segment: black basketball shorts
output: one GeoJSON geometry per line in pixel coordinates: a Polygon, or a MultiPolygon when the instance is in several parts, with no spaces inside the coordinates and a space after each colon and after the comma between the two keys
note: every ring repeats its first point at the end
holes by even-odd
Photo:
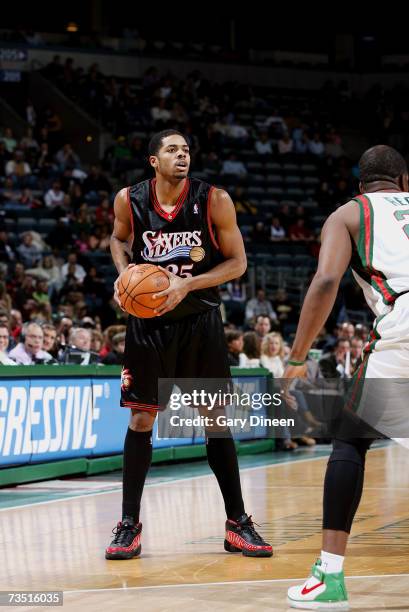
{"type": "MultiPolygon", "coordinates": [[[[164,404],[159,405],[158,388],[158,379],[168,379],[169,397],[173,386],[172,379],[197,379],[200,388],[200,379],[216,379],[231,380],[223,323],[219,309],[218,308],[187,316],[177,321],[161,320],[160,316],[150,319],[143,319],[130,316],[128,320],[125,346],[124,363],[121,379],[121,406],[144,411],[155,411],[166,408],[164,404]]],[[[161,399],[165,395],[161,391],[161,399]]]]}

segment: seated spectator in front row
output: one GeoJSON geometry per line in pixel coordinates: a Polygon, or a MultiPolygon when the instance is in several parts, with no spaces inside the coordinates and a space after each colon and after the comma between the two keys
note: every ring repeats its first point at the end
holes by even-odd
{"type": "Polygon", "coordinates": [[[57,347],[57,330],[55,326],[50,324],[43,324],[42,328],[44,336],[43,343],[43,349],[49,353],[55,358],[57,357],[58,348],[57,347]]]}
{"type": "Polygon", "coordinates": [[[239,356],[243,349],[243,333],[237,330],[227,329],[225,335],[228,351],[228,360],[230,366],[239,366],[240,359],[239,356]]]}
{"type": "Polygon", "coordinates": [[[17,365],[8,355],[8,349],[10,337],[8,326],[4,324],[0,324],[0,365],[17,365]]]}
{"type": "Polygon", "coordinates": [[[239,367],[246,368],[255,368],[260,367],[260,357],[261,353],[260,348],[260,340],[257,334],[254,331],[244,332],[243,339],[243,352],[239,356],[239,367]]]}
{"type": "Polygon", "coordinates": [[[103,365],[122,365],[123,361],[125,346],[125,340],[126,332],[120,332],[113,337],[112,342],[112,349],[102,360],[103,365]]]}
{"type": "Polygon", "coordinates": [[[59,352],[59,361],[66,364],[73,364],[86,365],[99,362],[99,355],[91,350],[91,342],[92,338],[90,329],[78,327],[76,328],[72,328],[69,334],[69,343],[59,352]]]}
{"type": "Polygon", "coordinates": [[[324,378],[332,379],[341,378],[350,378],[351,376],[350,340],[339,338],[336,342],[332,353],[324,355],[319,362],[319,367],[324,378]]]}
{"type": "Polygon", "coordinates": [[[28,365],[52,363],[54,361],[52,355],[43,349],[44,334],[41,326],[36,323],[27,323],[23,326],[21,340],[14,349],[10,350],[9,357],[19,365],[28,365]]]}
{"type": "Polygon", "coordinates": [[[261,348],[261,356],[260,361],[261,365],[270,371],[275,378],[282,378],[284,371],[284,343],[281,334],[273,332],[268,334],[262,339],[261,348]]]}

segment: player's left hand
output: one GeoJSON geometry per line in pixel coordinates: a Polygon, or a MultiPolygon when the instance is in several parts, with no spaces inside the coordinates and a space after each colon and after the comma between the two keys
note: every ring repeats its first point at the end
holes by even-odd
{"type": "Polygon", "coordinates": [[[169,287],[165,290],[153,295],[153,299],[158,299],[166,296],[167,298],[155,311],[156,315],[160,316],[172,310],[182,301],[189,291],[187,280],[174,274],[167,269],[160,266],[157,267],[168,276],[170,283],[169,287]]]}
{"type": "Polygon", "coordinates": [[[295,397],[290,393],[290,388],[294,379],[300,378],[304,378],[306,375],[306,365],[304,364],[300,366],[287,365],[283,374],[282,381],[282,388],[280,392],[287,405],[293,410],[297,410],[297,402],[295,397]]]}

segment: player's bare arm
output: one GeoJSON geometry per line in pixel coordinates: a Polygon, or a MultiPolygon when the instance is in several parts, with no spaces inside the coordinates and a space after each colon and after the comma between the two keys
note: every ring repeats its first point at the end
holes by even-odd
{"type": "MultiPolygon", "coordinates": [[[[329,216],[322,229],[321,244],[318,267],[307,293],[304,301],[290,359],[292,361],[303,362],[306,358],[313,342],[326,321],[334,305],[340,282],[350,262],[352,251],[351,235],[354,239],[359,225],[359,215],[358,208],[354,202],[350,202],[329,216]]],[[[284,374],[285,379],[302,375],[304,366],[293,366],[289,365],[284,374]]]]}
{"type": "MultiPolygon", "coordinates": [[[[113,230],[110,241],[110,249],[114,263],[119,275],[129,266],[129,259],[127,255],[128,242],[132,234],[132,228],[129,213],[129,209],[127,199],[127,188],[122,188],[115,197],[114,206],[115,217],[113,230]]],[[[121,306],[117,292],[117,279],[114,285],[114,298],[117,304],[121,306]]]]}
{"type": "Polygon", "coordinates": [[[158,315],[162,315],[176,307],[190,291],[200,289],[217,286],[231,280],[239,277],[245,272],[247,265],[247,260],[242,236],[238,227],[234,205],[228,193],[221,189],[214,189],[210,201],[210,218],[215,228],[218,244],[224,261],[205,273],[189,278],[180,278],[164,268],[160,268],[169,276],[170,284],[169,289],[157,294],[157,297],[168,296],[168,298],[156,311],[158,315]]]}

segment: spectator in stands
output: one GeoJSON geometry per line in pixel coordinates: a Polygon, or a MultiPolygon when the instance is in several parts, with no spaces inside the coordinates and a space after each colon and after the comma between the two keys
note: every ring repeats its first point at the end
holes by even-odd
{"type": "Polygon", "coordinates": [[[242,186],[239,185],[235,187],[232,197],[235,207],[237,214],[244,214],[253,215],[257,214],[257,207],[246,199],[244,189],[242,186]]]}
{"type": "Polygon", "coordinates": [[[313,137],[311,141],[310,139],[309,146],[309,151],[312,155],[319,156],[323,156],[325,152],[325,148],[323,143],[318,132],[316,132],[313,137]]]}
{"type": "Polygon", "coordinates": [[[171,113],[167,107],[166,99],[160,98],[151,109],[151,117],[155,124],[155,129],[161,129],[172,117],[171,113]]]}
{"type": "Polygon", "coordinates": [[[260,358],[261,354],[260,347],[260,340],[257,334],[253,331],[249,331],[244,333],[243,338],[243,351],[239,355],[239,367],[246,368],[253,368],[260,367],[260,358]]]}
{"type": "Polygon", "coordinates": [[[351,374],[350,347],[350,341],[348,340],[339,338],[336,342],[333,351],[329,354],[324,355],[319,362],[319,367],[324,378],[334,379],[337,378],[349,378],[351,374]]]}
{"type": "Polygon", "coordinates": [[[266,244],[269,239],[268,229],[262,221],[258,221],[252,229],[251,234],[251,242],[254,244],[266,244]]]}
{"type": "Polygon", "coordinates": [[[95,219],[98,224],[103,224],[103,223],[107,224],[112,225],[114,220],[114,215],[113,208],[108,198],[104,197],[95,211],[95,219]]]}
{"type": "Polygon", "coordinates": [[[75,252],[71,252],[68,256],[67,262],[61,267],[62,278],[64,282],[66,280],[70,272],[70,265],[71,267],[71,273],[78,282],[82,283],[86,276],[86,272],[84,268],[77,262],[77,255],[75,252]]]}
{"type": "Polygon", "coordinates": [[[65,209],[68,202],[67,196],[61,188],[61,184],[59,180],[53,182],[52,186],[46,193],[44,197],[46,207],[53,211],[61,213],[65,213],[65,209]]]}
{"type": "Polygon", "coordinates": [[[43,342],[43,349],[49,353],[56,359],[58,353],[57,338],[57,330],[55,326],[50,324],[43,324],[42,327],[44,337],[43,342]]]}
{"type": "Polygon", "coordinates": [[[290,226],[289,231],[289,236],[290,240],[295,241],[310,241],[314,240],[314,236],[310,230],[306,226],[304,218],[297,218],[297,222],[290,226]]]}
{"type": "Polygon", "coordinates": [[[272,218],[270,229],[270,240],[274,242],[286,240],[286,233],[284,228],[281,224],[279,217],[276,216],[272,218]]]}
{"type": "Polygon", "coordinates": [[[22,330],[23,338],[15,348],[10,351],[9,356],[10,358],[20,365],[44,364],[53,361],[52,355],[46,351],[43,350],[43,343],[44,335],[41,326],[33,322],[31,322],[24,325],[22,330]]]}
{"type": "Polygon", "coordinates": [[[33,293],[33,299],[39,304],[43,304],[50,305],[49,291],[48,284],[47,280],[42,279],[38,279],[36,283],[36,287],[33,293]]]}
{"type": "Polygon", "coordinates": [[[12,179],[15,184],[21,187],[25,184],[25,179],[31,175],[31,169],[29,165],[25,160],[23,151],[16,149],[13,155],[13,159],[7,162],[5,168],[5,174],[12,179]]]}
{"type": "Polygon", "coordinates": [[[81,168],[81,162],[79,156],[75,152],[72,147],[70,143],[66,143],[55,155],[56,162],[58,163],[59,169],[62,173],[67,170],[73,170],[71,169],[81,168]]]}
{"type": "Polygon", "coordinates": [[[121,332],[113,336],[112,341],[112,350],[103,358],[101,362],[106,365],[122,365],[125,347],[125,332],[121,332]]]}
{"type": "Polygon", "coordinates": [[[49,150],[49,146],[47,142],[42,142],[40,146],[40,150],[36,165],[37,165],[38,173],[40,177],[45,179],[50,178],[57,169],[53,161],[53,158],[49,150]]]}
{"type": "Polygon", "coordinates": [[[221,175],[227,175],[244,178],[247,174],[247,170],[243,162],[238,160],[237,155],[232,151],[229,155],[227,160],[223,161],[221,171],[221,175]]]}
{"type": "Polygon", "coordinates": [[[0,228],[0,262],[4,262],[9,263],[14,262],[16,255],[13,248],[10,243],[8,234],[5,230],[0,228]]]}
{"type": "Polygon", "coordinates": [[[339,339],[343,339],[351,341],[353,338],[355,334],[355,326],[350,322],[343,322],[338,328],[338,330],[337,335],[339,339]]]}
{"type": "Polygon", "coordinates": [[[0,310],[0,324],[6,325],[9,330],[11,326],[10,322],[11,320],[11,313],[5,310],[0,310]]]}
{"type": "Polygon", "coordinates": [[[297,139],[294,139],[294,143],[293,152],[297,154],[298,155],[304,155],[308,154],[309,150],[309,144],[310,142],[307,131],[303,131],[301,138],[297,139]]]}
{"type": "Polygon", "coordinates": [[[293,142],[288,132],[285,132],[282,137],[278,142],[277,145],[278,149],[278,153],[281,155],[285,155],[289,154],[293,152],[293,142]]]}
{"type": "Polygon", "coordinates": [[[29,152],[35,152],[39,151],[39,143],[34,137],[33,131],[33,127],[28,127],[25,136],[21,139],[20,144],[20,148],[29,152]]]}
{"type": "Polygon", "coordinates": [[[282,378],[284,371],[284,344],[282,336],[277,332],[273,332],[265,335],[261,342],[261,356],[260,360],[261,366],[269,370],[275,378],[282,378]]]}
{"type": "Polygon", "coordinates": [[[343,156],[344,152],[341,139],[339,135],[334,128],[331,128],[326,136],[325,153],[327,156],[332,158],[337,159],[343,156]]]}
{"type": "Polygon", "coordinates": [[[91,333],[89,329],[85,328],[73,328],[70,333],[69,340],[72,347],[77,348],[84,351],[91,351],[91,333]]]}
{"type": "Polygon", "coordinates": [[[83,193],[92,197],[97,198],[98,196],[105,197],[112,192],[112,187],[109,181],[98,165],[92,165],[89,173],[83,184],[83,193]]]}
{"type": "Polygon", "coordinates": [[[49,290],[51,294],[55,291],[57,291],[61,288],[62,284],[62,278],[61,271],[59,267],[56,263],[54,257],[51,255],[46,255],[38,265],[34,268],[27,270],[27,274],[28,273],[37,278],[43,279],[48,282],[49,290]]]}
{"type": "Polygon", "coordinates": [[[237,141],[237,144],[245,145],[249,137],[248,130],[244,126],[237,122],[234,122],[227,126],[226,135],[231,139],[237,141]]]}
{"type": "Polygon", "coordinates": [[[269,154],[270,156],[273,152],[273,148],[272,143],[268,136],[268,132],[264,131],[260,133],[259,137],[256,141],[254,147],[256,151],[259,155],[264,155],[269,154]]]}
{"type": "Polygon", "coordinates": [[[229,365],[238,367],[240,360],[239,354],[243,351],[243,333],[238,330],[234,330],[228,329],[225,331],[225,335],[228,351],[228,357],[229,365]]]}
{"type": "Polygon", "coordinates": [[[273,309],[272,305],[270,301],[266,299],[266,295],[264,289],[257,287],[256,296],[248,301],[246,305],[245,314],[245,319],[248,324],[256,320],[257,315],[263,315],[268,317],[271,319],[276,319],[276,314],[273,309]]]}
{"type": "Polygon", "coordinates": [[[28,209],[37,209],[42,207],[41,201],[37,198],[33,196],[33,192],[28,188],[24,188],[20,197],[19,201],[21,205],[28,209]]]}
{"type": "Polygon", "coordinates": [[[8,153],[12,154],[17,146],[17,140],[15,139],[11,128],[7,127],[4,131],[4,134],[1,140],[3,142],[8,153]]]}
{"type": "Polygon", "coordinates": [[[123,325],[111,325],[105,329],[104,334],[104,344],[100,352],[101,358],[105,357],[113,349],[112,340],[115,335],[126,331],[126,327],[123,325]]]}
{"type": "Polygon", "coordinates": [[[8,356],[8,351],[10,340],[10,335],[9,331],[8,326],[3,323],[0,323],[0,365],[16,365],[14,361],[8,356]]]}
{"type": "Polygon", "coordinates": [[[355,327],[355,336],[359,338],[365,343],[368,338],[369,330],[367,326],[359,323],[355,327]]]}
{"type": "MultiPolygon", "coordinates": [[[[62,312],[60,313],[60,319],[56,325],[57,331],[57,343],[63,347],[68,343],[69,334],[73,326],[73,320],[68,316],[61,316],[62,312]]],[[[60,306],[60,311],[64,310],[60,306]]]]}
{"type": "Polygon", "coordinates": [[[29,267],[34,267],[41,257],[41,251],[38,246],[34,244],[33,239],[33,234],[29,231],[22,234],[22,241],[20,245],[16,249],[19,257],[24,266],[29,267]]]}
{"type": "Polygon", "coordinates": [[[363,346],[364,348],[364,343],[362,339],[356,336],[351,339],[350,357],[351,365],[351,375],[355,372],[362,358],[363,346]]]}
{"type": "Polygon", "coordinates": [[[272,325],[272,321],[269,316],[261,314],[256,317],[254,324],[254,330],[260,339],[262,339],[271,332],[272,325]]]}
{"type": "Polygon", "coordinates": [[[288,330],[286,326],[298,323],[297,322],[297,315],[296,311],[292,302],[289,298],[287,292],[284,288],[279,288],[276,292],[274,298],[273,307],[277,315],[277,319],[285,335],[288,330]]]}
{"type": "Polygon", "coordinates": [[[59,356],[58,358],[61,363],[77,363],[82,365],[86,365],[90,363],[96,363],[100,361],[98,354],[91,350],[91,330],[86,328],[75,327],[70,330],[68,344],[59,352],[59,356]]]}
{"type": "Polygon", "coordinates": [[[288,237],[288,231],[292,223],[292,219],[291,210],[289,204],[282,204],[279,211],[279,215],[280,222],[284,229],[288,237]]]}
{"type": "Polygon", "coordinates": [[[263,126],[270,129],[274,137],[278,139],[286,132],[288,131],[287,125],[282,117],[278,115],[278,112],[275,108],[271,113],[266,119],[263,126]]]}

